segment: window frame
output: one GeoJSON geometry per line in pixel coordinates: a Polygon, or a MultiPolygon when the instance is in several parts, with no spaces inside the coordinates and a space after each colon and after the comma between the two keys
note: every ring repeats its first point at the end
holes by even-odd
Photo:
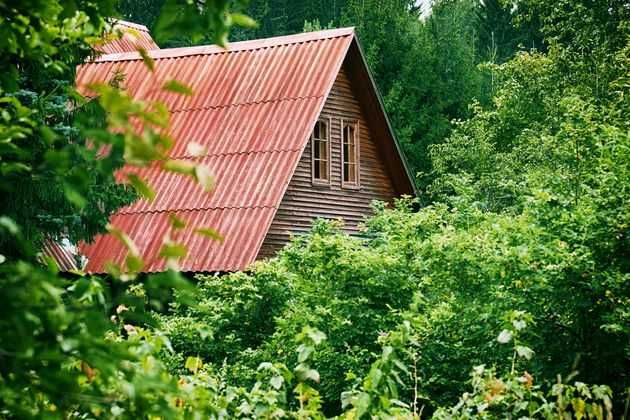
{"type": "Polygon", "coordinates": [[[351,189],[361,189],[360,178],[360,127],[359,120],[345,119],[341,119],[340,145],[341,151],[341,182],[342,188],[351,189]],[[354,150],[355,164],[355,181],[351,182],[344,179],[344,161],[345,157],[344,152],[344,130],[346,126],[354,126],[354,136],[355,146],[354,150]]]}
{"type": "MultiPolygon", "coordinates": [[[[319,117],[313,127],[311,134],[311,180],[313,185],[318,186],[331,186],[331,174],[332,158],[331,154],[332,132],[332,119],[329,117],[319,117]],[[315,136],[314,138],[315,124],[321,123],[320,122],[325,124],[327,127],[326,153],[327,153],[327,178],[325,179],[316,178],[315,175],[315,136]]],[[[321,141],[323,139],[317,139],[321,141]]]]}

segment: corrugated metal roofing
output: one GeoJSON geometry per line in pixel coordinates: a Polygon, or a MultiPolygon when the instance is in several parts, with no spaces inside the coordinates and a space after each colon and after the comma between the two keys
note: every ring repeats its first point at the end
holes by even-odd
{"type": "MultiPolygon", "coordinates": [[[[125,53],[104,55],[78,68],[77,85],[84,95],[92,94],[85,87],[88,83],[108,81],[118,69],[125,74],[124,86],[135,99],[164,102],[171,114],[169,133],[175,141],[170,157],[195,160],[208,166],[216,178],[217,187],[208,194],[188,178],[167,173],[154,166],[147,168],[124,167],[117,175],[120,180],[131,170],[148,180],[158,194],[154,202],[140,200],[120,210],[113,216],[111,223],[124,231],[134,240],[145,260],[145,272],[163,271],[166,262],[157,255],[165,234],[188,247],[188,256],[179,262],[182,271],[230,271],[244,269],[254,261],[318,116],[355,34],[351,28],[347,28],[230,44],[226,50],[213,46],[155,50],[150,52],[155,61],[155,72],[149,72],[138,53],[125,53]],[[193,88],[194,94],[188,97],[163,91],[159,87],[172,78],[193,88]],[[212,227],[226,238],[222,244],[194,233],[193,227],[212,227]],[[175,232],[170,230],[169,212],[188,221],[189,227],[175,232]],[[186,151],[190,141],[207,147],[205,156],[193,159],[186,151]]],[[[88,257],[87,272],[103,272],[107,261],[122,264],[126,254],[125,248],[110,235],[98,235],[93,243],[81,245],[81,251],[88,257]]]]}
{"type": "Polygon", "coordinates": [[[56,262],[60,270],[68,272],[69,271],[79,270],[75,253],[68,247],[58,241],[51,238],[46,238],[43,243],[41,251],[43,255],[53,258],[56,262]]]}
{"type": "Polygon", "coordinates": [[[120,20],[115,20],[112,29],[122,33],[122,37],[108,40],[105,44],[97,46],[96,50],[104,54],[131,52],[137,51],[140,48],[148,51],[160,48],[153,40],[147,27],[146,26],[120,20]]]}

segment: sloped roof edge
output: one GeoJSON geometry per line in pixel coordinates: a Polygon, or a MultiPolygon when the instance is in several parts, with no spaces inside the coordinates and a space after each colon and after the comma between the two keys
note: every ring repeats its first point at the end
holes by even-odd
{"type": "Polygon", "coordinates": [[[355,32],[353,39],[353,44],[356,45],[362,64],[362,65],[366,72],[371,86],[371,90],[375,95],[381,112],[386,124],[388,132],[392,139],[399,159],[405,172],[410,188],[414,195],[418,196],[418,191],[412,174],[410,168],[399,141],[396,135],[388,115],[385,109],[384,102],[381,94],[377,87],[375,80],[369,67],[359,39],[355,32]]]}
{"type": "MultiPolygon", "coordinates": [[[[343,35],[334,35],[330,37],[353,35],[342,54],[340,54],[340,60],[335,64],[334,75],[328,86],[317,112],[310,122],[310,126],[313,126],[319,117],[331,92],[336,79],[341,69],[352,46],[355,45],[359,53],[362,65],[368,76],[371,85],[371,89],[377,98],[380,110],[386,122],[388,130],[394,145],[395,149],[405,172],[410,189],[415,196],[418,193],[406,160],[385,110],[383,101],[372,74],[366,60],[359,40],[353,27],[334,30],[324,32],[328,33],[340,33],[343,35]]],[[[300,159],[303,154],[311,135],[310,131],[303,140],[299,156],[301,156],[295,162],[291,172],[291,176],[284,186],[281,197],[284,197],[289,184],[299,164],[300,159]]],[[[256,256],[258,254],[266,236],[272,224],[276,214],[280,207],[278,204],[273,211],[273,215],[265,229],[265,234],[256,248],[256,256]]],[[[313,37],[313,39],[323,39],[327,37],[313,37]]],[[[316,32],[313,34],[321,34],[321,32],[316,32]]]]}

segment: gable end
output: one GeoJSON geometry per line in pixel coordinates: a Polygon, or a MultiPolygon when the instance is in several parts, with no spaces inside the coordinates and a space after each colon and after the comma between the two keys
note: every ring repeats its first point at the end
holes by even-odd
{"type": "Polygon", "coordinates": [[[330,122],[330,182],[326,184],[318,184],[312,180],[312,156],[313,150],[311,137],[304,150],[259,252],[258,259],[273,256],[289,239],[291,235],[303,234],[309,231],[315,219],[343,219],[345,232],[358,234],[359,226],[365,217],[372,214],[371,201],[376,200],[391,202],[398,194],[376,137],[358,96],[356,84],[350,79],[347,59],[339,72],[318,119],[330,122]],[[342,179],[342,124],[349,121],[356,122],[358,127],[359,167],[359,187],[344,186],[342,179]]]}

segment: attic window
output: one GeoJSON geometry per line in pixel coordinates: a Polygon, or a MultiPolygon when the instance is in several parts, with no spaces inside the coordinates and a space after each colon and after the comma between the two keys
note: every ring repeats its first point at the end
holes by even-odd
{"type": "Polygon", "coordinates": [[[358,123],[354,122],[342,122],[342,185],[345,187],[359,187],[359,154],[358,131],[358,123]]]}
{"type": "Polygon", "coordinates": [[[316,122],[312,135],[312,175],[313,183],[321,183],[328,184],[330,179],[330,152],[329,129],[329,122],[322,120],[316,122]]]}

